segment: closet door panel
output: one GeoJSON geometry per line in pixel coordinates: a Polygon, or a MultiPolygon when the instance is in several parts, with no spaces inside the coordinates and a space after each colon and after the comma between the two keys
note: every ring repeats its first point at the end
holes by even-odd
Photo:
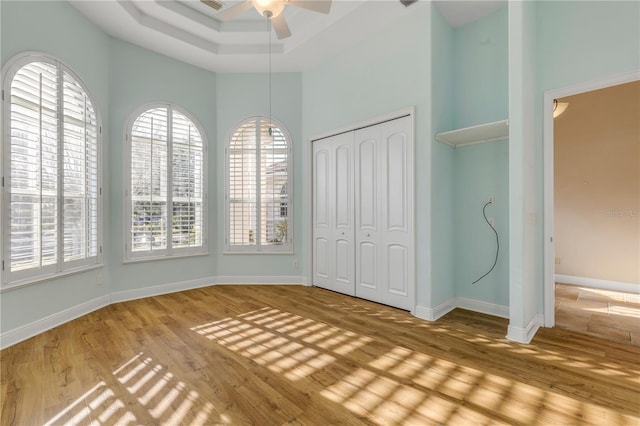
{"type": "Polygon", "coordinates": [[[407,278],[408,272],[408,257],[407,248],[404,246],[396,244],[392,244],[388,246],[386,251],[387,255],[388,275],[387,279],[388,285],[387,291],[395,295],[403,297],[408,297],[409,293],[409,286],[407,278]]]}
{"type": "Polygon", "coordinates": [[[371,231],[376,229],[377,197],[377,154],[376,150],[377,146],[375,140],[369,139],[360,143],[358,147],[358,184],[357,188],[358,212],[358,228],[360,231],[367,230],[371,231]]]}
{"type": "Polygon", "coordinates": [[[335,176],[336,180],[335,185],[335,202],[336,206],[335,213],[335,223],[337,229],[345,229],[352,230],[353,226],[353,202],[352,187],[353,161],[351,152],[352,148],[350,145],[340,144],[336,147],[335,154],[335,176]]]}
{"type": "Polygon", "coordinates": [[[353,147],[353,133],[347,133],[330,138],[332,149],[333,166],[331,170],[331,183],[333,202],[332,216],[334,225],[333,230],[333,239],[332,262],[334,266],[333,290],[350,295],[355,295],[355,275],[354,260],[355,256],[354,237],[354,170],[353,147]]]}
{"type": "Polygon", "coordinates": [[[325,288],[332,289],[331,279],[332,275],[331,244],[333,237],[332,233],[331,202],[331,144],[324,141],[318,141],[313,144],[313,247],[313,285],[325,288]]]}
{"type": "Polygon", "coordinates": [[[361,286],[359,295],[362,295],[363,288],[374,290],[377,290],[376,283],[377,283],[376,276],[376,268],[370,266],[375,264],[377,256],[375,244],[367,241],[364,241],[359,243],[359,256],[356,261],[358,266],[358,276],[359,278],[357,282],[360,288],[361,286]]]}
{"type": "Polygon", "coordinates": [[[314,265],[313,263],[315,277],[314,284],[329,289],[328,284],[330,277],[330,268],[329,270],[330,263],[328,245],[328,239],[320,237],[315,239],[314,254],[314,265]]]}
{"type": "Polygon", "coordinates": [[[377,302],[382,302],[382,288],[380,279],[384,276],[384,270],[381,261],[380,239],[379,235],[380,227],[380,160],[380,146],[378,126],[355,131],[356,151],[356,259],[358,267],[356,277],[356,296],[377,302]]]}
{"type": "Polygon", "coordinates": [[[381,169],[381,185],[384,189],[381,194],[382,214],[380,220],[382,222],[381,243],[383,250],[381,263],[386,267],[382,293],[382,302],[389,305],[410,310],[414,308],[414,291],[413,228],[413,163],[412,122],[408,117],[383,123],[380,128],[381,143],[384,147],[384,158],[381,169]]]}
{"type": "Polygon", "coordinates": [[[407,201],[408,197],[407,190],[406,162],[407,158],[406,151],[407,142],[405,133],[395,133],[390,136],[386,142],[386,165],[385,170],[387,174],[387,179],[385,187],[386,191],[386,203],[387,231],[394,231],[407,232],[407,201]]]}
{"type": "Polygon", "coordinates": [[[335,265],[335,285],[334,290],[343,293],[353,295],[354,293],[353,287],[354,283],[353,278],[353,247],[352,242],[344,239],[338,239],[335,244],[334,257],[333,261],[335,265]]]}

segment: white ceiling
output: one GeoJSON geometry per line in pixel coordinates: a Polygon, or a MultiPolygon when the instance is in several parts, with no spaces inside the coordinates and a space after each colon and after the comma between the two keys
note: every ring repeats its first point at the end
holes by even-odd
{"type": "MultiPolygon", "coordinates": [[[[222,22],[216,18],[216,11],[196,0],[71,0],[71,4],[84,15],[111,36],[214,72],[265,72],[268,68],[268,54],[270,42],[272,53],[272,70],[277,71],[303,71],[319,64],[404,16],[426,6],[426,2],[421,1],[408,7],[403,6],[399,0],[333,0],[329,15],[289,6],[283,12],[293,36],[279,41],[274,34],[269,35],[267,22],[253,7],[232,21],[222,22]]],[[[478,19],[505,5],[506,1],[449,1],[435,1],[436,6],[453,27],[457,27],[478,19]]],[[[223,1],[224,10],[240,1],[223,1]]]]}

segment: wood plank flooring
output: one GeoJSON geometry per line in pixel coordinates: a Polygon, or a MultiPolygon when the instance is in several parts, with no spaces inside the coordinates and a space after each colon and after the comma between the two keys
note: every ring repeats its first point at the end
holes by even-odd
{"type": "Polygon", "coordinates": [[[630,293],[556,283],[555,300],[555,312],[556,326],[565,329],[621,343],[640,346],[640,295],[630,293]]]}
{"type": "Polygon", "coordinates": [[[514,425],[640,425],[640,348],[557,329],[541,329],[529,346],[506,341],[507,320],[457,309],[433,324],[413,317],[409,313],[312,287],[290,286],[216,286],[111,305],[0,352],[1,425],[138,425],[470,425],[491,424],[514,425]]]}

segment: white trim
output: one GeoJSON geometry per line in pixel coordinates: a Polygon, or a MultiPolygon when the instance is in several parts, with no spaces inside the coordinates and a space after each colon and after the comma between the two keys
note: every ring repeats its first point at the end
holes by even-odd
{"type": "Polygon", "coordinates": [[[217,278],[216,284],[251,285],[304,285],[306,281],[305,276],[274,276],[270,277],[260,276],[222,276],[217,278]]]}
{"type": "Polygon", "coordinates": [[[456,307],[499,317],[509,319],[509,307],[488,302],[477,300],[461,297],[455,297],[455,303],[456,307]]]}
{"type": "Polygon", "coordinates": [[[416,317],[430,321],[435,321],[442,317],[454,309],[459,308],[490,315],[508,319],[509,317],[509,307],[507,306],[461,297],[453,297],[432,308],[421,306],[416,306],[415,315],[416,317]]]}
{"type": "Polygon", "coordinates": [[[165,284],[111,293],[110,299],[111,303],[124,302],[143,298],[156,296],[210,286],[215,285],[216,281],[216,277],[207,277],[191,280],[165,284]]]}
{"type": "Polygon", "coordinates": [[[415,117],[415,107],[411,106],[400,110],[375,117],[374,118],[355,123],[335,129],[331,131],[325,132],[310,138],[308,141],[312,143],[317,140],[327,138],[337,134],[345,133],[353,131],[363,127],[369,127],[388,121],[400,118],[409,115],[415,117]]]}
{"type": "Polygon", "coordinates": [[[529,323],[526,328],[514,327],[510,325],[508,327],[508,331],[506,337],[509,340],[516,342],[525,344],[529,344],[533,338],[538,329],[542,326],[543,318],[542,314],[537,314],[529,323]]]}
{"type": "Polygon", "coordinates": [[[415,312],[413,315],[419,318],[429,321],[435,321],[442,317],[456,308],[455,301],[453,298],[440,304],[433,308],[430,308],[422,306],[416,306],[415,312]]]}
{"type": "Polygon", "coordinates": [[[554,208],[554,159],[553,155],[554,145],[553,110],[552,105],[554,99],[574,95],[630,82],[640,80],[640,69],[626,73],[590,81],[558,89],[545,91],[544,95],[543,116],[543,172],[544,238],[543,243],[544,253],[543,257],[544,267],[544,310],[544,325],[551,328],[555,322],[555,282],[554,278],[555,268],[555,254],[553,242],[554,222],[553,212],[554,208]]]}
{"type": "Polygon", "coordinates": [[[71,307],[64,310],[8,331],[0,335],[0,350],[8,347],[37,335],[58,326],[95,311],[109,305],[110,301],[109,295],[106,295],[71,307]]]}
{"type": "Polygon", "coordinates": [[[640,283],[625,282],[606,280],[584,277],[555,274],[554,279],[555,282],[585,287],[596,288],[608,290],[635,293],[640,293],[640,283]]]}
{"type": "Polygon", "coordinates": [[[258,285],[306,285],[306,279],[302,276],[279,276],[269,277],[261,276],[227,277],[209,277],[136,289],[115,292],[71,307],[59,312],[0,334],[0,350],[8,347],[82,316],[107,306],[111,304],[167,294],[222,284],[228,284],[239,285],[243,284],[258,285]]]}

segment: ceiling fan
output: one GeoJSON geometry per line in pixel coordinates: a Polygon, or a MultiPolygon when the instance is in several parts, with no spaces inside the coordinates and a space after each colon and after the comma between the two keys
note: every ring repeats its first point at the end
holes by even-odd
{"type": "MultiPolygon", "coordinates": [[[[263,16],[270,20],[276,33],[278,39],[283,39],[288,37],[292,34],[282,12],[287,4],[288,5],[327,14],[330,10],[331,4],[331,0],[243,0],[243,1],[224,10],[217,14],[217,18],[223,21],[227,21],[231,20],[253,7],[263,16]]],[[[223,5],[219,0],[200,0],[205,4],[216,10],[221,9],[223,5]]]]}

